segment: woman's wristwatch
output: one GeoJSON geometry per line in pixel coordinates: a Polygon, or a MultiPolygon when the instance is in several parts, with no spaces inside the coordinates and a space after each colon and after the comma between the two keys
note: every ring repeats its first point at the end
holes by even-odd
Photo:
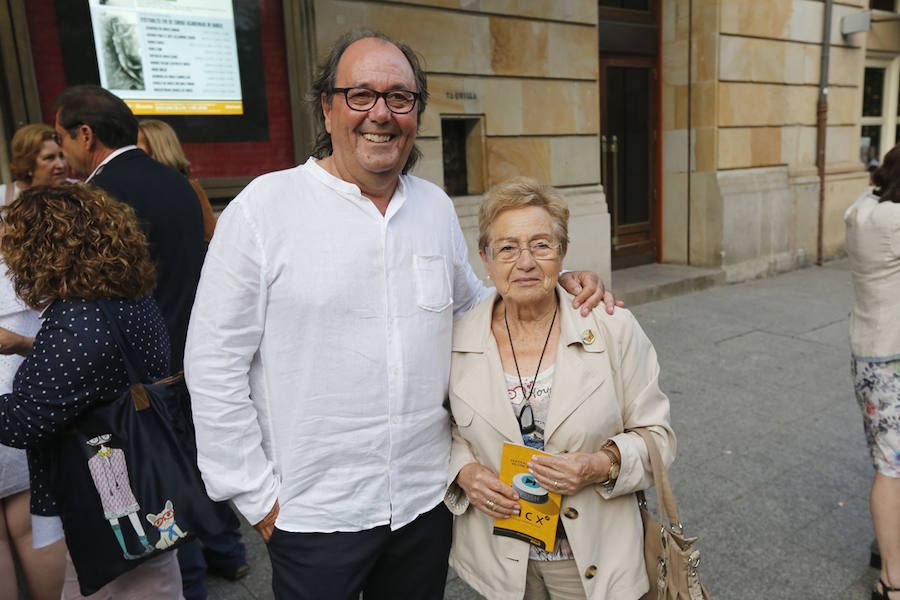
{"type": "Polygon", "coordinates": [[[613,487],[619,475],[621,465],[620,460],[616,453],[609,448],[613,444],[612,440],[607,440],[600,449],[599,451],[605,453],[610,460],[610,466],[607,479],[599,484],[608,487],[613,487]]]}

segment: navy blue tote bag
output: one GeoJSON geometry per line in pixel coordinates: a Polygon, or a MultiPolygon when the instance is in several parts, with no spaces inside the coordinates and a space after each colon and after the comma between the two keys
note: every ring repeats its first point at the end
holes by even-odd
{"type": "Polygon", "coordinates": [[[131,384],[116,400],[92,406],[58,437],[51,475],[60,510],[67,546],[77,572],[82,594],[88,595],[148,559],[174,549],[198,535],[212,535],[228,529],[229,507],[208,498],[197,465],[196,439],[191,416],[190,397],[182,374],[150,383],[143,363],[124,337],[112,312],[102,299],[100,304],[123,356],[131,384]]]}

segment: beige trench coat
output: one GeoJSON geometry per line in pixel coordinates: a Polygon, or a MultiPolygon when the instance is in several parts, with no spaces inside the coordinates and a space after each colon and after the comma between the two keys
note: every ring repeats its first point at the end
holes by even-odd
{"type": "MultiPolygon", "coordinates": [[[[599,308],[584,318],[571,306],[571,296],[558,287],[561,333],[555,365],[550,405],[545,430],[545,450],[554,454],[567,451],[596,452],[607,439],[614,439],[622,455],[621,473],[612,491],[593,484],[562,500],[561,517],[588,599],[637,599],[649,589],[642,554],[642,526],[634,491],[650,488],[653,480],[646,448],[639,437],[625,429],[651,426],[666,465],[674,459],[675,439],[669,423],[669,401],[658,385],[659,364],[651,343],[629,311],[618,307],[612,317],[599,308]]],[[[465,315],[454,325],[449,402],[453,417],[451,462],[446,503],[455,516],[450,564],[472,587],[490,600],[523,598],[530,545],[520,540],[492,535],[492,519],[472,506],[454,480],[461,467],[475,461],[499,473],[502,442],[523,443],[509,400],[499,354],[490,326],[495,295],[465,315]]]]}

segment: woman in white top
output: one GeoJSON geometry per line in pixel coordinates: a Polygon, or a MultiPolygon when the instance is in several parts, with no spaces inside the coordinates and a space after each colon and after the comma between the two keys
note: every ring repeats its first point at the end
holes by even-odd
{"type": "MultiPolygon", "coordinates": [[[[30,597],[39,600],[60,598],[65,566],[65,545],[61,538],[61,528],[54,518],[38,517],[33,531],[31,518],[28,468],[24,451],[0,445],[0,598],[17,598],[17,580],[10,549],[13,544],[19,557],[30,597]]],[[[13,183],[0,186],[0,203],[8,204],[23,190],[35,185],[56,185],[65,181],[68,168],[53,129],[45,124],[29,124],[16,131],[11,144],[12,156],[10,167],[13,183]]],[[[28,308],[16,297],[10,279],[5,276],[6,266],[0,262],[0,377],[0,395],[12,391],[13,378],[40,325],[38,314],[28,308]]]]}
{"type": "Polygon", "coordinates": [[[882,165],[871,175],[875,191],[863,195],[845,213],[847,248],[852,269],[854,300],[850,329],[852,364],[856,396],[862,410],[866,436],[876,472],[871,493],[871,515],[882,559],[880,579],[872,595],[873,600],[900,599],[900,144],[886,154],[882,165]]]}

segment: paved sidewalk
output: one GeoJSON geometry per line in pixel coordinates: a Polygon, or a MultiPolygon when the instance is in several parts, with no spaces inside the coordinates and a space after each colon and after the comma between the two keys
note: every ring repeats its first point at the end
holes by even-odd
{"type": "MultiPolygon", "coordinates": [[[[867,566],[872,535],[867,497],[873,474],[851,385],[847,328],[852,295],[846,260],[820,267],[813,267],[766,279],[713,288],[697,293],[636,306],[632,309],[656,346],[662,368],[662,388],[670,395],[674,428],[678,437],[678,455],[670,474],[687,534],[700,536],[701,575],[715,600],[813,598],[842,600],[867,599],[877,573],[867,566]]],[[[245,580],[232,584],[210,577],[210,599],[271,598],[267,554],[256,533],[247,531],[253,571],[245,580]]],[[[478,597],[452,573],[445,598],[469,600],[478,597]]]]}

